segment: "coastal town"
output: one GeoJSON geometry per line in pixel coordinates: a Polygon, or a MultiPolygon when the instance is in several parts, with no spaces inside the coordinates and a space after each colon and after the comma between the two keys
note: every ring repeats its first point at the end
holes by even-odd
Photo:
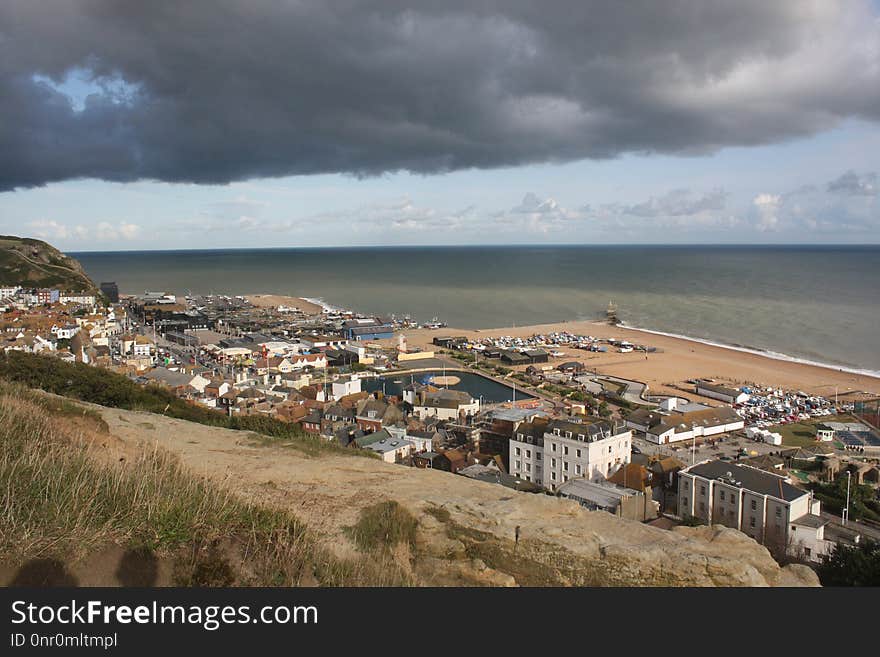
{"type": "Polygon", "coordinates": [[[877,393],[837,388],[832,396],[766,384],[702,377],[652,384],[618,374],[613,362],[651,363],[665,354],[655,343],[607,335],[617,330],[616,309],[608,309],[608,322],[591,324],[592,334],[564,328],[545,332],[454,332],[435,319],[423,326],[411,320],[368,316],[313,300],[269,295],[180,297],[163,291],[121,296],[115,283],[101,283],[100,294],[12,286],[0,289],[3,350],[38,354],[115,371],[144,386],[160,386],[192,404],[231,416],[265,416],[299,427],[306,437],[369,453],[395,467],[434,469],[520,491],[574,500],[585,507],[667,529],[682,524],[722,524],[742,531],[781,557],[816,564],[838,544],[851,545],[880,536],[880,440],[877,393]]]}

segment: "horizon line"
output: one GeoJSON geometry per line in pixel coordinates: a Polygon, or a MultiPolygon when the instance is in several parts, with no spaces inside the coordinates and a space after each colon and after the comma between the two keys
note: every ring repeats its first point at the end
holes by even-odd
{"type": "Polygon", "coordinates": [[[820,243],[705,243],[606,243],[602,244],[590,243],[515,243],[511,244],[491,243],[469,244],[438,244],[432,245],[416,244],[336,245],[259,246],[225,246],[198,248],[142,248],[120,249],[78,250],[61,250],[65,254],[135,253],[175,253],[236,251],[327,250],[411,249],[478,248],[579,248],[587,247],[600,248],[612,247],[617,248],[625,247],[636,248],[644,247],[663,248],[675,247],[680,248],[702,247],[727,248],[838,248],[842,247],[869,248],[880,247],[880,243],[854,243],[850,242],[820,243]]]}

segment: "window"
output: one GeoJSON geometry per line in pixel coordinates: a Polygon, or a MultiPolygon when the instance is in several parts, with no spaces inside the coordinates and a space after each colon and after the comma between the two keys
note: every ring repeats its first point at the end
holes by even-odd
{"type": "Polygon", "coordinates": [[[751,503],[751,508],[752,510],[756,510],[757,508],[757,504],[756,500],[752,500],[751,503]]]}
{"type": "Polygon", "coordinates": [[[563,454],[568,456],[569,450],[568,446],[563,446],[563,454]]]}
{"type": "Polygon", "coordinates": [[[525,467],[526,472],[531,472],[531,464],[526,462],[525,467]]]}
{"type": "Polygon", "coordinates": [[[726,492],[722,491],[720,493],[720,498],[723,502],[725,499],[725,493],[726,492]]]}
{"type": "Polygon", "coordinates": [[[705,495],[706,493],[706,487],[703,485],[701,485],[701,489],[700,491],[701,495],[705,495]]]}
{"type": "Polygon", "coordinates": [[[609,453],[613,452],[612,451],[612,446],[609,445],[608,450],[609,453]]]}
{"type": "Polygon", "coordinates": [[[518,447],[516,447],[515,450],[515,454],[516,456],[520,456],[521,452],[521,449],[518,447]]]}
{"type": "Polygon", "coordinates": [[[581,458],[582,456],[582,451],[581,449],[577,449],[576,452],[576,456],[577,458],[581,458]]]}
{"type": "Polygon", "coordinates": [[[682,499],[682,506],[686,508],[688,505],[688,499],[689,498],[685,497],[683,498],[682,499]]]}
{"type": "Polygon", "coordinates": [[[776,509],[776,513],[775,514],[777,518],[781,518],[782,514],[782,510],[781,507],[777,507],[776,509]]]}
{"type": "Polygon", "coordinates": [[[572,436],[572,432],[571,431],[567,431],[566,433],[566,437],[569,438],[573,437],[572,436]]]}
{"type": "Polygon", "coordinates": [[[568,465],[570,464],[566,461],[563,461],[563,470],[567,472],[569,470],[568,465]]]}
{"type": "Polygon", "coordinates": [[[751,516],[750,519],[750,527],[754,528],[756,525],[756,520],[755,516],[751,516]]]}
{"type": "Polygon", "coordinates": [[[516,470],[520,470],[521,466],[521,462],[518,460],[516,461],[515,462],[515,466],[514,466],[516,470]]]}
{"type": "Polygon", "coordinates": [[[700,511],[703,512],[705,511],[705,504],[704,502],[700,502],[700,511]]]}
{"type": "Polygon", "coordinates": [[[551,466],[552,468],[556,468],[556,460],[557,459],[553,458],[551,460],[551,466]]]}
{"type": "Polygon", "coordinates": [[[809,548],[804,548],[804,554],[808,559],[811,555],[811,549],[809,548]]]}
{"type": "Polygon", "coordinates": [[[527,458],[531,458],[531,450],[526,450],[526,452],[525,454],[527,458]]]}
{"type": "Polygon", "coordinates": [[[555,452],[557,451],[557,447],[556,443],[551,443],[551,448],[553,452],[555,452]]]}
{"type": "Polygon", "coordinates": [[[581,475],[582,473],[582,466],[578,464],[575,467],[575,474],[577,475],[581,475]]]}
{"type": "Polygon", "coordinates": [[[542,456],[541,452],[536,452],[535,457],[537,461],[538,461],[542,460],[542,456]]]}
{"type": "Polygon", "coordinates": [[[556,481],[557,477],[555,472],[551,472],[551,480],[556,481]]]}

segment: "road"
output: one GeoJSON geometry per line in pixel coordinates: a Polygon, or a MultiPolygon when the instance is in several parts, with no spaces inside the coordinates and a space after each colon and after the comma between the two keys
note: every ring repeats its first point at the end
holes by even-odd
{"type": "Polygon", "coordinates": [[[625,386],[625,390],[621,395],[622,398],[631,403],[639,405],[655,405],[651,402],[645,400],[642,396],[647,389],[647,385],[641,382],[625,379],[619,377],[607,375],[601,375],[600,377],[625,386]]]}

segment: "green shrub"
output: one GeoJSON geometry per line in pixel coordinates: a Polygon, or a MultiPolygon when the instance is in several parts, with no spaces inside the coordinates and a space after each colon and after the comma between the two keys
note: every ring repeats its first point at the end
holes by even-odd
{"type": "Polygon", "coordinates": [[[401,543],[414,546],[416,537],[417,521],[408,511],[395,501],[386,501],[364,508],[361,512],[358,522],[354,527],[349,528],[349,533],[358,546],[365,550],[389,550],[401,543]]]}

